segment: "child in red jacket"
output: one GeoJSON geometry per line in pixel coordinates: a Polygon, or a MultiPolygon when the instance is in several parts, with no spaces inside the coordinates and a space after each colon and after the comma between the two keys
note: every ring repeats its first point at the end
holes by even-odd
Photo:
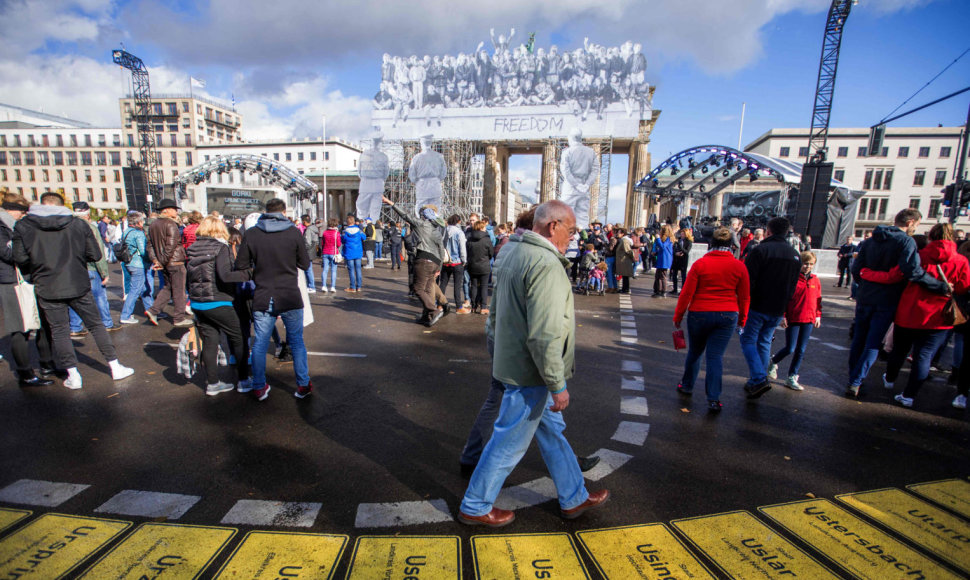
{"type": "Polygon", "coordinates": [[[800,254],[802,267],[794,293],[787,307],[781,326],[785,328],[786,344],[784,348],[772,356],[771,363],[767,374],[770,379],[776,379],[778,363],[788,356],[793,355],[789,368],[786,386],[797,391],[804,390],[798,381],[799,369],[813,329],[820,327],[822,298],[819,278],[811,273],[816,262],[816,255],[807,251],[800,254]]]}

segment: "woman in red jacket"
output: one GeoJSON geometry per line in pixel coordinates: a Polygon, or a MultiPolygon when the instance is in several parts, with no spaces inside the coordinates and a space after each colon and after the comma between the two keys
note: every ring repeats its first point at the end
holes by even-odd
{"type": "MultiPolygon", "coordinates": [[[[907,355],[913,350],[913,358],[910,375],[905,390],[894,397],[895,401],[905,407],[912,407],[914,399],[928,375],[932,357],[945,341],[949,330],[954,328],[943,321],[942,312],[950,297],[928,292],[917,284],[911,282],[906,286],[899,303],[894,320],[893,347],[883,379],[885,388],[892,389],[907,355]]],[[[970,268],[967,258],[957,253],[953,229],[950,224],[943,223],[933,226],[928,235],[929,244],[919,252],[921,264],[929,275],[938,278],[945,277],[956,295],[966,293],[970,284],[970,268]]],[[[897,282],[903,278],[896,268],[884,274],[863,269],[862,278],[867,280],[880,276],[898,276],[897,282]]],[[[870,281],[884,281],[877,278],[870,281]]]]}
{"type": "Polygon", "coordinates": [[[720,227],[714,231],[710,250],[700,259],[696,261],[688,273],[676,307],[673,321],[675,327],[679,329],[686,312],[688,329],[688,349],[683,377],[676,390],[682,395],[690,397],[699,371],[701,355],[706,351],[706,368],[705,387],[710,412],[717,413],[723,408],[720,402],[722,371],[722,358],[733,333],[745,325],[750,301],[750,290],[748,273],[743,263],[735,259],[731,247],[731,233],[728,228],[720,227]]]}
{"type": "Polygon", "coordinates": [[[817,259],[814,253],[806,251],[800,254],[801,269],[794,293],[787,307],[781,326],[785,328],[786,344],[784,348],[772,356],[767,375],[769,379],[776,379],[778,363],[788,356],[793,355],[789,368],[786,386],[794,390],[800,391],[804,389],[798,382],[800,366],[813,329],[820,327],[822,297],[819,278],[811,274],[817,259]]]}

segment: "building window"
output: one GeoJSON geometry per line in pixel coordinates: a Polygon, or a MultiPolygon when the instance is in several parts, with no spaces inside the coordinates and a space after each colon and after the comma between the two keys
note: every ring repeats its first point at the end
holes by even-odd
{"type": "Polygon", "coordinates": [[[807,146],[805,147],[799,147],[798,152],[799,157],[808,157],[809,152],[809,148],[807,146]]]}
{"type": "Polygon", "coordinates": [[[33,147],[36,146],[35,139],[33,135],[28,135],[27,138],[27,143],[29,147],[33,147]]]}
{"type": "Polygon", "coordinates": [[[91,152],[81,152],[81,164],[87,166],[92,165],[92,157],[91,152]]]}
{"type": "Polygon", "coordinates": [[[304,161],[304,153],[302,152],[298,152],[297,155],[297,160],[300,161],[304,161]]]}
{"type": "Polygon", "coordinates": [[[152,105],[153,113],[154,115],[161,116],[162,114],[162,104],[160,103],[153,103],[152,105]]]}
{"type": "Polygon", "coordinates": [[[56,165],[63,165],[64,158],[63,157],[63,153],[58,151],[54,151],[56,152],[53,152],[53,164],[56,165]]]}
{"type": "Polygon", "coordinates": [[[35,181],[35,173],[33,169],[29,169],[31,170],[28,170],[28,179],[31,183],[35,181]]]}
{"type": "Polygon", "coordinates": [[[865,172],[864,178],[863,189],[866,190],[872,190],[872,184],[873,170],[868,168],[865,172]]]}
{"type": "Polygon", "coordinates": [[[84,142],[85,146],[90,147],[92,146],[92,137],[89,133],[84,136],[84,142]]]}
{"type": "Polygon", "coordinates": [[[926,158],[929,157],[930,151],[930,147],[920,147],[918,153],[918,157],[922,158],[926,158]]]}
{"type": "Polygon", "coordinates": [[[329,152],[324,152],[324,160],[327,161],[329,160],[330,156],[329,157],[329,152]]]}
{"type": "Polygon", "coordinates": [[[48,170],[44,169],[46,170],[42,170],[42,181],[45,182],[49,182],[50,180],[49,174],[48,170]]]}
{"type": "Polygon", "coordinates": [[[121,146],[121,135],[119,134],[114,134],[113,137],[112,142],[113,140],[113,146],[117,147],[121,146]]]}
{"type": "Polygon", "coordinates": [[[192,139],[191,134],[185,134],[184,136],[185,146],[190,147],[192,146],[192,139]]]}
{"type": "Polygon", "coordinates": [[[892,169],[886,169],[883,181],[883,190],[887,190],[891,189],[894,170],[892,169]]]}
{"type": "Polygon", "coordinates": [[[76,170],[71,170],[71,181],[75,183],[78,182],[78,174],[76,170]]]}
{"type": "Polygon", "coordinates": [[[887,147],[883,147],[880,151],[879,156],[884,157],[888,157],[889,152],[889,148],[887,147]]]}
{"type": "Polygon", "coordinates": [[[88,188],[86,189],[87,197],[87,201],[92,202],[94,201],[94,195],[93,188],[88,188]]]}
{"type": "Polygon", "coordinates": [[[56,174],[57,180],[59,183],[64,181],[63,174],[63,170],[56,170],[56,174]]]}
{"type": "Polygon", "coordinates": [[[279,161],[280,158],[279,153],[275,153],[274,152],[273,157],[275,161],[279,161]]]}
{"type": "Polygon", "coordinates": [[[13,165],[21,165],[21,157],[19,152],[10,152],[10,164],[13,165]]]}
{"type": "Polygon", "coordinates": [[[24,155],[24,165],[32,166],[35,165],[35,156],[34,152],[30,151],[26,151],[23,155],[24,155]]]}
{"type": "Polygon", "coordinates": [[[867,147],[863,146],[864,147],[859,147],[857,151],[857,157],[866,157],[867,155],[867,147]]]}
{"type": "Polygon", "coordinates": [[[122,190],[119,188],[115,188],[115,194],[116,202],[121,203],[122,201],[122,190]]]}
{"type": "Polygon", "coordinates": [[[0,165],[6,165],[7,163],[7,156],[6,152],[0,151],[0,165]]]}
{"type": "Polygon", "coordinates": [[[901,158],[903,158],[908,157],[909,153],[909,147],[899,147],[897,156],[901,158]]]}
{"type": "Polygon", "coordinates": [[[133,147],[134,145],[134,136],[130,134],[129,134],[127,139],[128,143],[128,146],[133,147]]]}
{"type": "Polygon", "coordinates": [[[290,152],[286,152],[288,153],[285,153],[285,159],[288,163],[289,162],[292,160],[292,156],[290,152]]]}
{"type": "Polygon", "coordinates": [[[67,164],[69,165],[76,166],[78,163],[77,153],[75,152],[68,152],[67,155],[67,164]]]}
{"type": "Polygon", "coordinates": [[[189,104],[187,101],[183,101],[182,104],[182,112],[184,113],[188,113],[189,111],[189,104]]]}
{"type": "Polygon", "coordinates": [[[929,209],[928,213],[927,218],[931,219],[935,219],[939,217],[940,213],[940,209],[942,204],[942,199],[937,198],[937,199],[930,199],[929,209]]]}
{"type": "Polygon", "coordinates": [[[177,138],[177,134],[171,134],[170,137],[170,142],[172,147],[177,147],[178,145],[177,138]]]}
{"type": "Polygon", "coordinates": [[[121,161],[120,152],[115,151],[110,153],[110,161],[112,166],[121,166],[121,161]]]}
{"type": "Polygon", "coordinates": [[[778,155],[779,157],[784,158],[789,157],[790,153],[790,147],[780,147],[778,155]]]}
{"type": "Polygon", "coordinates": [[[101,194],[102,202],[106,202],[108,201],[108,197],[107,188],[101,188],[101,194]]]}
{"type": "Polygon", "coordinates": [[[107,157],[105,152],[96,152],[96,165],[103,166],[107,165],[107,157]]]}
{"type": "Polygon", "coordinates": [[[951,147],[947,146],[945,147],[941,147],[940,152],[940,158],[949,158],[951,155],[951,147]]]}
{"type": "Polygon", "coordinates": [[[178,166],[177,152],[173,151],[171,152],[170,153],[171,161],[170,165],[174,166],[178,166]]]}
{"type": "Polygon", "coordinates": [[[59,134],[55,136],[55,140],[56,146],[61,147],[63,146],[63,136],[59,134]]]}
{"type": "Polygon", "coordinates": [[[837,156],[840,157],[847,157],[848,153],[848,147],[839,147],[837,151],[837,156]]]}
{"type": "Polygon", "coordinates": [[[310,159],[311,161],[315,161],[316,159],[316,152],[310,152],[310,159]]]}
{"type": "Polygon", "coordinates": [[[185,155],[185,165],[190,167],[193,165],[192,152],[186,152],[185,155]]]}
{"type": "Polygon", "coordinates": [[[106,176],[106,171],[102,169],[103,170],[99,170],[99,181],[101,182],[105,182],[107,181],[106,176]]]}
{"type": "Polygon", "coordinates": [[[113,170],[113,178],[114,182],[120,182],[121,180],[121,172],[118,170],[113,170]]]}
{"type": "Polygon", "coordinates": [[[49,153],[45,151],[40,151],[42,152],[38,152],[38,165],[50,165],[49,157],[49,153]]]}
{"type": "Polygon", "coordinates": [[[946,179],[946,170],[937,170],[935,175],[934,182],[934,186],[941,186],[945,185],[946,179]]]}
{"type": "Polygon", "coordinates": [[[176,115],[178,114],[177,103],[166,103],[167,110],[169,115],[176,115]]]}
{"type": "Polygon", "coordinates": [[[78,146],[78,144],[77,135],[72,134],[69,136],[69,140],[70,146],[74,147],[78,146]]]}
{"type": "Polygon", "coordinates": [[[872,189],[876,190],[883,189],[882,185],[882,181],[884,170],[882,169],[875,169],[873,176],[873,185],[872,189]]]}
{"type": "Polygon", "coordinates": [[[14,146],[17,147],[22,147],[21,140],[19,133],[18,135],[14,135],[14,146]]]}

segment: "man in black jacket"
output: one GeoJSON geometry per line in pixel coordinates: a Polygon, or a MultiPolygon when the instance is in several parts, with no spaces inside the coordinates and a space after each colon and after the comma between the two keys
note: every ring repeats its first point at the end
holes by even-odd
{"type": "Polygon", "coordinates": [[[298,284],[298,276],[302,276],[311,263],[305,242],[300,232],[284,214],[286,203],[280,199],[272,199],[266,203],[266,212],[258,220],[255,226],[246,230],[236,260],[236,270],[252,269],[255,291],[253,303],[254,337],[252,352],[252,388],[258,400],[265,400],[270,390],[265,374],[267,349],[277,318],[282,318],[286,333],[286,341],[291,351],[297,384],[296,397],[302,399],[312,394],[306,349],[303,338],[303,300],[298,284]]]}
{"type": "Polygon", "coordinates": [[[787,218],[777,217],[770,220],[767,225],[769,236],[748,253],[745,263],[749,274],[751,299],[748,317],[741,338],[741,347],[749,369],[749,380],[744,388],[749,399],[758,398],[771,388],[767,375],[769,363],[771,341],[776,327],[780,324],[788,304],[794,292],[801,267],[799,253],[788,244],[784,236],[791,226],[787,218]]]}
{"type": "Polygon", "coordinates": [[[63,386],[72,389],[82,389],[82,378],[77,368],[77,358],[71,341],[68,309],[72,308],[81,318],[94,337],[101,354],[108,363],[114,380],[119,380],[134,374],[133,369],[123,366],[118,362],[114,346],[108,335],[92,296],[87,264],[102,259],[102,253],[98,241],[89,225],[64,206],[63,198],[58,193],[46,192],[41,197],[41,204],[32,206],[27,215],[16,226],[12,241],[13,259],[34,285],[38,304],[51,327],[52,342],[59,368],[68,372],[63,386]]]}
{"type": "Polygon", "coordinates": [[[846,282],[846,287],[852,287],[852,275],[850,268],[852,257],[856,250],[856,246],[853,242],[853,236],[848,236],[844,244],[839,249],[837,257],[838,258],[837,267],[839,273],[839,277],[837,287],[842,287],[844,279],[846,282]]]}
{"type": "Polygon", "coordinates": [[[861,386],[877,356],[883,340],[893,319],[907,281],[916,282],[930,291],[944,295],[952,291],[948,284],[926,273],[921,266],[916,244],[912,237],[919,225],[922,216],[918,210],[909,208],[899,212],[895,217],[893,226],[879,226],[874,229],[872,236],[861,243],[858,249],[858,254],[851,267],[852,275],[859,283],[856,302],[853,339],[849,355],[849,383],[845,395],[850,398],[858,397],[861,386]],[[860,276],[863,268],[881,272],[886,272],[898,265],[904,276],[904,281],[894,284],[882,284],[863,280],[860,276]]]}

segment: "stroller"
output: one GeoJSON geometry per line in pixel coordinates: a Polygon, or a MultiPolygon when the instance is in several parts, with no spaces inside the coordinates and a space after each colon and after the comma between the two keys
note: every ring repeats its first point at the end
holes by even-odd
{"type": "Polygon", "coordinates": [[[592,273],[595,269],[595,265],[593,268],[581,268],[577,280],[577,284],[573,291],[586,295],[593,294],[603,296],[604,290],[602,280],[598,289],[595,286],[595,282],[592,273]]]}

